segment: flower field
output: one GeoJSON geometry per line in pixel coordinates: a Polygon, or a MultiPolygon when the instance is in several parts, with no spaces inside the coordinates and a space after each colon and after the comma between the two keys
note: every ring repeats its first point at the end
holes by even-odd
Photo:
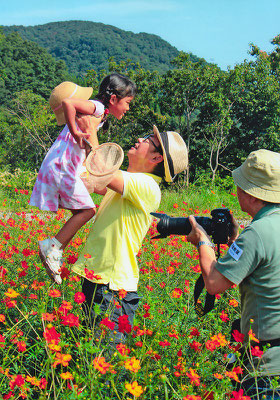
{"type": "MultiPolygon", "coordinates": [[[[246,371],[239,364],[227,369],[227,354],[234,353],[239,356],[238,349],[244,338],[235,331],[235,342],[229,342],[231,322],[239,316],[239,292],[235,287],[216,298],[215,309],[203,317],[198,317],[194,310],[193,297],[194,284],[200,273],[197,250],[186,242],[186,236],[173,236],[160,240],[151,239],[157,234],[155,219],[138,254],[140,277],[139,294],[143,296],[132,328],[124,315],[118,329],[131,333],[126,344],[118,345],[114,352],[109,348],[107,331],[114,328],[109,314],[105,316],[97,328],[103,332],[97,341],[93,330],[86,326],[81,306],[84,300],[79,276],[71,273],[71,268],[86,239],[91,223],[87,224],[70,243],[64,255],[63,282],[61,286],[52,283],[40,262],[37,241],[55,234],[70,215],[61,211],[57,214],[41,213],[37,210],[9,212],[7,200],[2,203],[0,222],[0,282],[1,290],[0,313],[0,393],[3,399],[86,399],[153,399],[199,400],[204,399],[249,399],[240,391],[234,391],[231,381],[238,381],[246,371]]],[[[193,214],[209,216],[209,210],[205,208],[195,208],[178,196],[176,203],[161,211],[182,216],[193,214]]],[[[19,204],[27,204],[28,192],[18,190],[19,204]]],[[[119,298],[125,294],[120,290],[119,298]]],[[[232,195],[233,202],[238,203],[232,195]]]]}

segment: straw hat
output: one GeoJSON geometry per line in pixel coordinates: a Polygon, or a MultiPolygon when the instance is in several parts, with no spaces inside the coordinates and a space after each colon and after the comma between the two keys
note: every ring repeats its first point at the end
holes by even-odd
{"type": "Polygon", "coordinates": [[[273,203],[280,203],[280,154],[278,153],[263,149],[251,152],[243,164],[232,172],[232,174],[235,184],[249,194],[261,200],[273,203]]]}
{"type": "Polygon", "coordinates": [[[167,182],[172,182],[176,175],[186,169],[188,165],[188,154],[186,145],[184,141],[180,135],[176,132],[169,131],[161,133],[159,132],[157,127],[154,124],[153,131],[156,135],[161,145],[163,151],[164,165],[165,173],[165,177],[164,177],[167,182]]]}
{"type": "Polygon", "coordinates": [[[56,117],[57,123],[58,125],[62,125],[66,123],[61,103],[63,99],[70,98],[88,100],[91,96],[94,88],[88,87],[82,87],[74,83],[66,81],[60,84],[54,88],[50,96],[49,101],[50,106],[54,112],[56,117]]]}

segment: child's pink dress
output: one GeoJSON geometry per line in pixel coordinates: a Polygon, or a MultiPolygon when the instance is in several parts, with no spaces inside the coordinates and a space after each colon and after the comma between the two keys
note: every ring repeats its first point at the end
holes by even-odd
{"type": "Polygon", "coordinates": [[[43,210],[56,211],[60,208],[69,209],[89,209],[95,207],[94,203],[92,199],[80,177],[82,166],[85,159],[85,149],[81,149],[71,134],[67,125],[66,125],[48,152],[40,168],[30,200],[30,205],[35,206],[43,210]]]}

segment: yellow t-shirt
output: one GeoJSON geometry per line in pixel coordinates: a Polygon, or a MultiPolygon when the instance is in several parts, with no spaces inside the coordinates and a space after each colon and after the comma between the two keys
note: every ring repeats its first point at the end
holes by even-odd
{"type": "Polygon", "coordinates": [[[144,238],[150,226],[152,219],[150,212],[156,211],[159,207],[161,196],[159,185],[161,178],[151,174],[141,173],[131,173],[123,171],[124,185],[124,190],[122,195],[110,190],[105,195],[97,214],[96,219],[90,232],[86,243],[77,261],[72,268],[74,272],[94,282],[106,284],[109,283],[109,289],[114,290],[124,289],[127,291],[136,291],[139,278],[139,274],[136,256],[144,238]],[[86,268],[102,278],[100,279],[89,279],[85,272],[86,268]]]}

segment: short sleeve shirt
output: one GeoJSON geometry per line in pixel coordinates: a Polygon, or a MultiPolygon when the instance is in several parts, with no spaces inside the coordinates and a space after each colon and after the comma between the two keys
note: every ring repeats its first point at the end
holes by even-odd
{"type": "Polygon", "coordinates": [[[85,268],[94,272],[95,275],[99,275],[102,279],[89,279],[95,282],[100,283],[109,284],[110,289],[115,290],[124,289],[128,291],[136,291],[139,278],[139,274],[137,262],[137,255],[143,240],[150,226],[152,219],[150,213],[156,211],[159,206],[161,197],[159,185],[161,178],[151,174],[122,172],[124,180],[124,189],[123,196],[109,189],[105,195],[97,214],[96,219],[90,232],[85,246],[73,268],[74,272],[82,276],[86,276],[85,272],[85,268]]]}
{"type": "MultiPolygon", "coordinates": [[[[254,333],[259,340],[272,340],[280,337],[280,236],[279,232],[280,224],[280,208],[277,206],[265,206],[256,215],[249,226],[245,228],[238,238],[232,245],[225,256],[218,261],[216,267],[219,272],[232,282],[239,285],[241,298],[241,332],[246,335],[251,328],[254,333]]],[[[266,364],[262,367],[264,374],[280,374],[280,347],[276,346],[268,350],[263,358],[266,364]]]]}

